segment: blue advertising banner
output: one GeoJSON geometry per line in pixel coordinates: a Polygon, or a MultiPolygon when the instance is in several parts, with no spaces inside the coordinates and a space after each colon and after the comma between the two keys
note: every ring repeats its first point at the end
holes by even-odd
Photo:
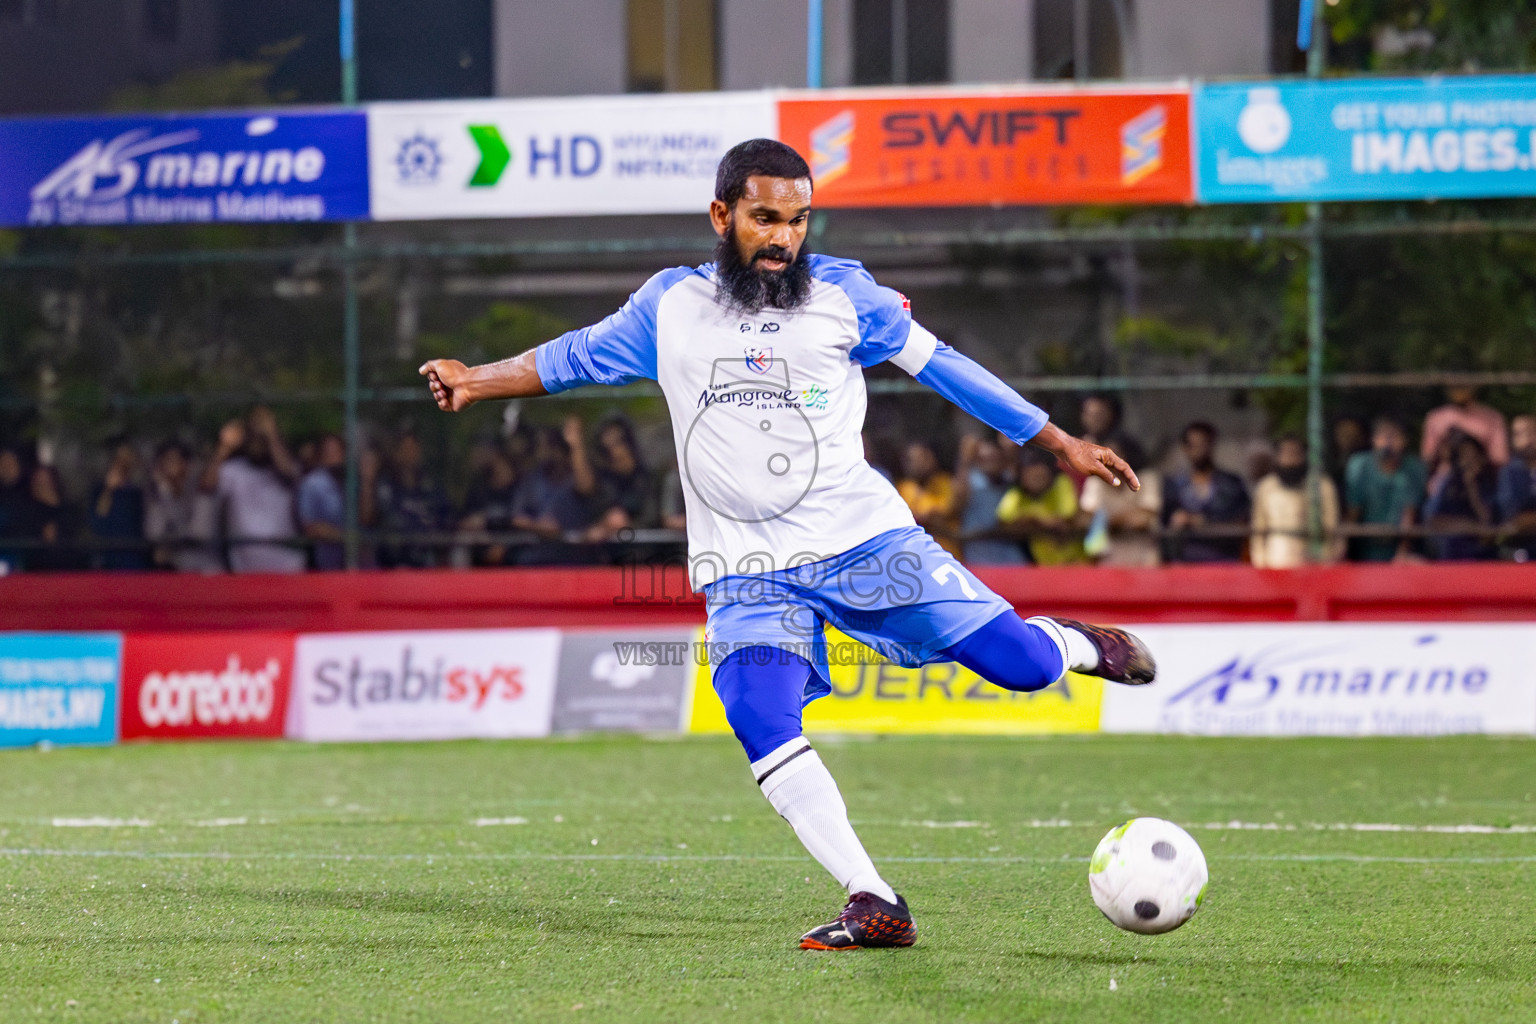
{"type": "Polygon", "coordinates": [[[46,741],[56,744],[110,744],[117,739],[122,640],[118,634],[22,634],[0,634],[0,747],[26,746],[46,741]]]}
{"type": "Polygon", "coordinates": [[[1536,195],[1536,75],[1418,79],[1298,81],[1200,86],[1195,93],[1197,200],[1204,203],[1300,200],[1377,200],[1536,195]]]}
{"type": "Polygon", "coordinates": [[[367,219],[369,212],[366,118],[362,112],[250,112],[236,114],[0,120],[0,226],[86,225],[203,222],[337,221],[367,219]]]}

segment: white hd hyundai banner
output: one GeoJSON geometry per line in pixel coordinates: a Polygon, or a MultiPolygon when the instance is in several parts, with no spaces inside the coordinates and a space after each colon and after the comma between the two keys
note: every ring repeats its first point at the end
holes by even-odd
{"type": "Polygon", "coordinates": [[[1217,735],[1430,735],[1456,733],[1536,733],[1536,632],[1530,625],[1288,623],[1284,624],[1154,625],[1133,628],[1151,646],[1158,663],[1158,681],[1147,687],[1106,686],[1100,728],[1108,732],[1160,732],[1217,735]]]}
{"type": "Polygon", "coordinates": [[[715,171],[722,154],[739,141],[776,134],[776,106],[771,93],[753,93],[375,104],[368,106],[370,186],[374,220],[691,212],[703,214],[712,196],[715,171]]]}
{"type": "Polygon", "coordinates": [[[296,640],[293,684],[286,733],[291,738],[324,741],[411,740],[545,736],[550,730],[560,632],[554,629],[311,634],[296,640]]]}

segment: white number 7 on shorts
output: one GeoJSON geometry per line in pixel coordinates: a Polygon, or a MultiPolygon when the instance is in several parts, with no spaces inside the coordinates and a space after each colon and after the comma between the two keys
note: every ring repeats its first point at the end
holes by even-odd
{"type": "Polygon", "coordinates": [[[951,564],[944,564],[931,573],[932,578],[941,585],[951,578],[957,582],[967,598],[974,600],[979,598],[979,594],[955,565],[951,564]]]}

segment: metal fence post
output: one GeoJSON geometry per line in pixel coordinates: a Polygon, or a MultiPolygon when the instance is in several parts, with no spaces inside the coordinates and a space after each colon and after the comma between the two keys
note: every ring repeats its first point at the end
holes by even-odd
{"type": "MultiPolygon", "coordinates": [[[[355,570],[359,564],[360,494],[360,465],[362,441],[359,419],[360,358],[359,345],[359,310],[357,286],[357,225],[349,221],[343,225],[343,286],[344,434],[346,442],[344,553],[346,568],[355,570]]],[[[354,0],[340,0],[340,40],[343,105],[352,106],[357,103],[354,0]]]]}
{"type": "Polygon", "coordinates": [[[1316,202],[1308,204],[1307,344],[1307,437],[1309,466],[1307,495],[1308,499],[1308,534],[1314,558],[1321,558],[1325,545],[1322,499],[1322,483],[1326,469],[1323,394],[1324,345],[1325,337],[1324,308],[1325,295],[1321,206],[1316,202]]]}

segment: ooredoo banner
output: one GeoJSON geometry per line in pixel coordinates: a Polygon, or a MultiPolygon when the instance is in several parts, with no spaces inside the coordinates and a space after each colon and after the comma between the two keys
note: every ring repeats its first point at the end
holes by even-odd
{"type": "Polygon", "coordinates": [[[1189,93],[1181,86],[1145,89],[1075,89],[971,92],[931,90],[798,94],[779,103],[779,137],[806,156],[812,167],[818,205],[826,207],[923,206],[1080,203],[1159,203],[1191,201],[1189,93]]]}
{"type": "Polygon", "coordinates": [[[44,742],[56,744],[111,744],[118,736],[118,695],[122,638],[116,634],[0,634],[0,747],[26,746],[44,742]]]}
{"type": "Polygon", "coordinates": [[[557,629],[347,633],[301,635],[296,642],[293,693],[285,732],[292,738],[326,741],[529,737],[549,734],[560,636],[557,629]]]}
{"type": "Polygon", "coordinates": [[[1279,200],[1356,200],[1536,195],[1536,76],[1469,76],[1414,79],[1367,79],[1204,85],[1197,90],[1195,110],[1199,155],[1198,194],[1201,202],[1271,202],[1279,200]]]}
{"type": "Polygon", "coordinates": [[[234,114],[0,120],[0,226],[83,225],[198,222],[337,221],[367,219],[369,211],[364,115],[355,111],[250,111],[234,114]]]}
{"type": "Polygon", "coordinates": [[[1158,681],[1147,687],[1107,686],[1101,724],[1105,731],[1186,733],[1216,735],[1431,735],[1455,733],[1536,733],[1536,631],[1527,625],[1285,623],[1261,625],[1156,625],[1133,628],[1149,643],[1158,661],[1158,681]]]}
{"type": "Polygon", "coordinates": [[[703,214],[712,196],[715,172],[723,152],[742,140],[775,134],[775,108],[772,93],[753,93],[374,104],[368,107],[370,172],[375,220],[690,212],[703,214]]]}
{"type": "MultiPolygon", "coordinates": [[[[1033,694],[1003,690],[955,663],[938,663],[907,669],[884,660],[867,647],[838,632],[828,630],[832,692],[804,707],[803,721],[806,732],[978,734],[1030,734],[1094,732],[1099,726],[1103,680],[1074,674],[1033,694]]],[[[696,668],[688,727],[691,732],[731,733],[721,702],[713,688],[708,664],[696,668]]]]}
{"type": "Polygon", "coordinates": [[[122,738],[167,739],[246,736],[282,737],[289,697],[294,648],[293,634],[233,631],[214,633],[129,634],[124,641],[121,729],[122,738]]]}

